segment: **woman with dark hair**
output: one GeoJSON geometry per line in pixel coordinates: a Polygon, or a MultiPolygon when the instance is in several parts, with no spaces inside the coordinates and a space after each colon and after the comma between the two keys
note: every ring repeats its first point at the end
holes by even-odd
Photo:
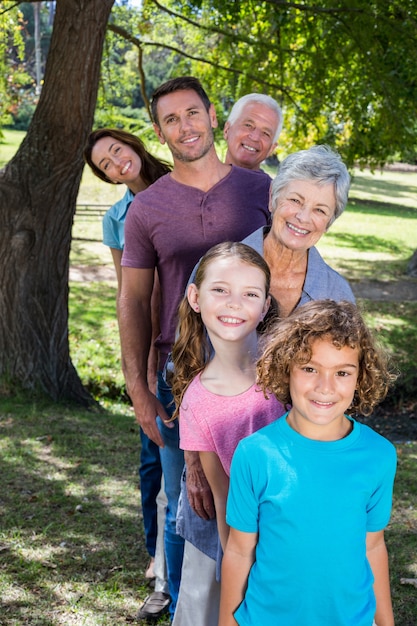
{"type": "Polygon", "coordinates": [[[127,189],[123,198],[109,209],[103,218],[103,243],[110,247],[117,275],[120,291],[121,265],[121,259],[124,246],[124,224],[129,207],[135,195],[149,186],[159,178],[171,170],[169,165],[153,156],[148,152],[140,139],[134,135],[119,129],[104,128],[93,131],[89,136],[84,151],[84,159],[96,176],[107,183],[116,184],[125,184],[127,189]]]}
{"type": "MultiPolygon", "coordinates": [[[[121,262],[124,245],[124,229],[126,217],[131,203],[135,195],[148,187],[159,178],[171,170],[170,166],[149,153],[140,139],[134,135],[120,129],[102,128],[90,133],[84,151],[84,159],[96,176],[105,182],[113,184],[126,184],[127,190],[123,197],[106,212],[103,219],[103,243],[110,248],[118,280],[118,296],[121,288],[121,262]]],[[[155,579],[155,591],[146,599],[137,616],[146,619],[156,619],[167,611],[170,601],[165,570],[165,560],[163,546],[163,522],[161,527],[160,537],[157,542],[158,531],[157,508],[164,511],[166,499],[161,486],[162,473],[159,448],[140,428],[141,448],[139,472],[146,547],[151,559],[145,577],[155,579]]],[[[152,327],[154,338],[159,334],[159,285],[156,275],[152,301],[152,327]]],[[[156,386],[156,350],[151,350],[148,360],[148,370],[149,384],[156,386]]]]}

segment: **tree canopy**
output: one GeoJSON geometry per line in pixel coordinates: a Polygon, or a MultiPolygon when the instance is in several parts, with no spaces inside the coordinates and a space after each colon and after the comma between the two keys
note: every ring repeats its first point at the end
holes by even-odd
{"type": "MultiPolygon", "coordinates": [[[[154,88],[169,77],[187,73],[199,76],[216,105],[221,122],[237,97],[252,91],[266,92],[276,98],[285,110],[284,132],[280,143],[283,154],[317,143],[327,143],[338,149],[349,164],[380,165],[394,159],[417,161],[416,139],[417,125],[415,120],[417,47],[417,6],[415,0],[323,0],[319,3],[278,0],[251,0],[230,2],[223,0],[144,0],[141,8],[131,6],[129,0],[120,0],[113,5],[109,20],[103,57],[97,114],[98,124],[111,123],[113,107],[135,108],[128,115],[137,120],[137,107],[145,107],[154,88]]],[[[31,3],[2,2],[17,11],[17,4],[27,8],[31,3]]]]}
{"type": "Polygon", "coordinates": [[[196,0],[185,3],[174,0],[145,0],[143,10],[144,22],[137,36],[145,53],[156,46],[166,47],[176,59],[175,73],[192,73],[201,77],[211,96],[227,111],[235,99],[250,91],[263,91],[276,98],[285,109],[284,134],[280,142],[286,153],[316,143],[328,143],[338,149],[348,163],[360,162],[377,165],[395,157],[415,157],[417,125],[415,119],[415,104],[417,100],[417,6],[414,0],[323,0],[319,3],[276,0],[229,2],[222,0],[196,0]]]}

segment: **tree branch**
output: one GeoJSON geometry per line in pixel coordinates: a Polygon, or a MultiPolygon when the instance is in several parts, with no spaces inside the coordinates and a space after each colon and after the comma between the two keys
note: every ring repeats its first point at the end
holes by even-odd
{"type": "Polygon", "coordinates": [[[162,5],[158,0],[151,0],[159,9],[174,17],[184,21],[197,28],[228,37],[243,43],[246,43],[250,45],[254,45],[257,41],[255,39],[238,35],[238,37],[235,33],[221,29],[217,27],[211,26],[207,26],[200,22],[195,21],[162,5]]]}
{"type": "MultiPolygon", "coordinates": [[[[302,112],[296,100],[294,95],[280,84],[272,83],[265,80],[256,75],[247,73],[241,70],[228,66],[224,66],[209,60],[193,55],[187,53],[180,49],[170,45],[157,42],[141,41],[135,36],[130,33],[123,28],[113,23],[108,23],[108,29],[135,45],[139,50],[143,46],[157,47],[170,50],[186,58],[209,65],[221,71],[229,72],[238,75],[245,75],[259,85],[278,91],[287,97],[297,111],[302,112]]],[[[312,124],[314,120],[310,120],[312,124]]],[[[305,112],[302,113],[305,117],[305,112]]]]}

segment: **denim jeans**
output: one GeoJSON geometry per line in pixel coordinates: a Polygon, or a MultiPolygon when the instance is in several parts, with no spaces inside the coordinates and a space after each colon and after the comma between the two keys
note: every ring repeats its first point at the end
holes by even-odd
{"type": "MultiPolygon", "coordinates": [[[[157,420],[159,429],[165,445],[160,450],[161,461],[165,484],[165,491],[167,498],[167,502],[165,529],[165,553],[167,565],[168,583],[171,598],[170,613],[172,618],[174,614],[179,592],[184,546],[184,539],[176,533],[176,516],[181,484],[181,476],[184,465],[184,453],[179,447],[179,431],[178,420],[172,422],[173,427],[169,429],[158,416],[157,420]]],[[[174,410],[171,389],[164,379],[162,373],[158,373],[157,397],[164,406],[167,413],[170,417],[174,410]]]]}
{"type": "Polygon", "coordinates": [[[157,532],[157,507],[156,500],[161,487],[162,470],[160,456],[160,448],[140,429],[141,447],[139,472],[143,518],[145,534],[145,542],[147,551],[151,557],[155,556],[157,532]]]}

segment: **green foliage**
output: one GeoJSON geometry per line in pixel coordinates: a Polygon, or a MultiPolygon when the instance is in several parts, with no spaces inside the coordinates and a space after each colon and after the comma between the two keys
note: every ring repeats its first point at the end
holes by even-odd
{"type": "Polygon", "coordinates": [[[402,406],[412,404],[415,399],[417,384],[417,376],[415,366],[415,354],[417,354],[417,302],[377,302],[368,300],[362,303],[364,310],[365,319],[391,357],[393,371],[397,373],[398,378],[385,403],[399,410],[402,406]]]}
{"type": "Polygon", "coordinates": [[[151,128],[149,118],[143,108],[139,109],[130,107],[119,107],[115,105],[111,106],[107,105],[105,108],[97,109],[96,110],[94,121],[95,128],[110,127],[123,129],[134,134],[140,134],[151,128]]]}
{"type": "Polygon", "coordinates": [[[27,87],[32,85],[32,80],[27,71],[25,59],[24,30],[25,26],[22,10],[12,1],[0,2],[0,30],[1,34],[0,41],[0,127],[13,122],[13,118],[17,113],[27,87]]]}
{"type": "Polygon", "coordinates": [[[276,0],[239,2],[203,0],[185,3],[167,0],[162,4],[156,0],[145,0],[144,17],[152,25],[151,40],[142,41],[145,46],[157,44],[173,48],[172,57],[178,60],[173,74],[192,73],[200,77],[218,106],[220,117],[236,98],[251,91],[264,91],[277,98],[285,108],[284,132],[281,141],[285,153],[316,143],[328,143],[338,148],[347,162],[380,164],[396,155],[405,156],[413,150],[417,128],[414,115],[417,83],[414,70],[417,60],[416,6],[413,1],[357,0],[348,4],[326,0],[319,5],[282,3],[276,0]]]}
{"type": "MultiPolygon", "coordinates": [[[[417,8],[414,0],[355,0],[351,2],[324,0],[320,3],[291,3],[274,0],[231,2],[223,0],[196,0],[184,3],[177,0],[144,0],[141,8],[132,8],[128,2],[115,2],[110,18],[103,57],[102,72],[97,108],[96,125],[113,124],[137,131],[125,110],[143,108],[156,86],[173,76],[192,73],[200,78],[215,103],[221,127],[234,101],[243,94],[253,91],[267,92],[281,103],[285,110],[284,129],[280,141],[279,156],[316,143],[327,143],[337,148],[348,164],[359,163],[375,166],[395,160],[417,162],[415,107],[417,99],[417,8]]],[[[5,93],[7,80],[12,81],[0,115],[2,124],[12,122],[19,106],[23,107],[15,121],[22,129],[27,123],[34,103],[33,80],[33,4],[22,3],[22,11],[11,0],[2,3],[1,26],[8,35],[0,43],[1,80],[0,93],[5,93]],[[22,95],[33,100],[23,105],[22,95]],[[12,56],[4,54],[12,47],[12,56]]],[[[42,54],[45,61],[51,29],[48,3],[42,2],[42,54]]]]}

